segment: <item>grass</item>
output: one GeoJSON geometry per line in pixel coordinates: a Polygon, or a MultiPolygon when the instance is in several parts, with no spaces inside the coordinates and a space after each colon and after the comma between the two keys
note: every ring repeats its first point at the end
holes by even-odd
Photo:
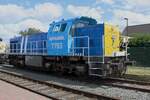
{"type": "Polygon", "coordinates": [[[125,77],[126,78],[135,80],[142,81],[150,82],[150,67],[141,67],[131,66],[133,67],[129,66],[126,74],[125,77]]]}

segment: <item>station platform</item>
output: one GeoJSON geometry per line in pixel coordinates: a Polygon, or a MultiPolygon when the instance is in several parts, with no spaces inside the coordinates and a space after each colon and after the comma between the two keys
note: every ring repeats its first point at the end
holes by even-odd
{"type": "Polygon", "coordinates": [[[37,94],[33,93],[29,91],[13,85],[6,82],[0,80],[0,100],[50,100],[50,99],[37,94]]]}

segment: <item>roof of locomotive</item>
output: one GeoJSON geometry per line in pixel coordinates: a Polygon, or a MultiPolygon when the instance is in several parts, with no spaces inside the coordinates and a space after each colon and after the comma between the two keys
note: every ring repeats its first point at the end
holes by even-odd
{"type": "Polygon", "coordinates": [[[90,25],[96,25],[97,23],[97,21],[94,23],[91,22],[95,19],[83,17],[74,17],[76,18],[64,19],[60,20],[55,22],[54,20],[51,24],[50,22],[50,26],[52,26],[56,24],[59,24],[67,22],[74,22],[79,21],[86,22],[90,25]]]}
{"type": "MultiPolygon", "coordinates": [[[[61,21],[56,21],[55,23],[55,21],[50,24],[50,26],[53,26],[54,25],[63,23],[68,22],[74,22],[78,21],[89,22],[83,19],[83,17],[74,17],[76,18],[72,18],[65,20],[66,19],[59,20],[61,21]]],[[[10,42],[16,41],[20,41],[22,37],[26,36],[35,37],[39,35],[43,35],[41,34],[46,33],[47,35],[47,32],[38,32],[40,33],[35,33],[33,34],[20,36],[14,37],[10,39],[10,42]]],[[[92,25],[88,25],[85,27],[89,27],[92,25]]],[[[98,25],[97,22],[96,24],[92,24],[94,25],[98,25]]],[[[91,20],[90,18],[89,23],[90,23],[90,19],[91,20]]]]}
{"type": "Polygon", "coordinates": [[[10,39],[10,42],[17,41],[21,41],[22,37],[27,36],[32,37],[30,38],[35,37],[40,36],[38,37],[45,35],[47,35],[47,32],[38,32],[40,33],[35,33],[28,35],[17,36],[10,39]]]}

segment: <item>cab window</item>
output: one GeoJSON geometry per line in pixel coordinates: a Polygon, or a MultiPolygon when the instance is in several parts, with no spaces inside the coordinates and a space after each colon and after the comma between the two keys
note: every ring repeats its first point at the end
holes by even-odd
{"type": "Polygon", "coordinates": [[[53,29],[53,32],[59,32],[60,28],[60,24],[56,25],[55,25],[53,29]]]}
{"type": "Polygon", "coordinates": [[[62,24],[58,24],[54,26],[53,31],[54,32],[64,32],[66,28],[67,24],[68,23],[64,23],[62,24]]]}
{"type": "Polygon", "coordinates": [[[65,23],[61,25],[60,31],[63,32],[65,31],[67,24],[68,23],[65,23]]]}

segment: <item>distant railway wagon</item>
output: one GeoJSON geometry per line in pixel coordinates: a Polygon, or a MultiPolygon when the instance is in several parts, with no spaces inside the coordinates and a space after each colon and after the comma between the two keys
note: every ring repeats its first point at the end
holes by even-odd
{"type": "Polygon", "coordinates": [[[4,62],[6,57],[5,52],[6,54],[6,47],[7,49],[6,43],[3,42],[1,38],[0,41],[0,64],[4,62]]]}
{"type": "Polygon", "coordinates": [[[51,23],[48,32],[45,33],[43,32],[35,34],[16,37],[11,39],[10,42],[10,47],[9,60],[11,64],[18,66],[27,66],[41,68],[52,71],[60,73],[73,73],[78,75],[107,76],[123,75],[125,73],[127,65],[126,64],[127,60],[126,59],[126,55],[127,53],[124,48],[123,50],[121,46],[127,42],[123,42],[119,31],[117,27],[103,23],[101,24],[90,24],[90,21],[86,21],[81,19],[82,18],[73,18],[75,19],[64,20],[58,21],[60,22],[55,22],[51,23]]]}

